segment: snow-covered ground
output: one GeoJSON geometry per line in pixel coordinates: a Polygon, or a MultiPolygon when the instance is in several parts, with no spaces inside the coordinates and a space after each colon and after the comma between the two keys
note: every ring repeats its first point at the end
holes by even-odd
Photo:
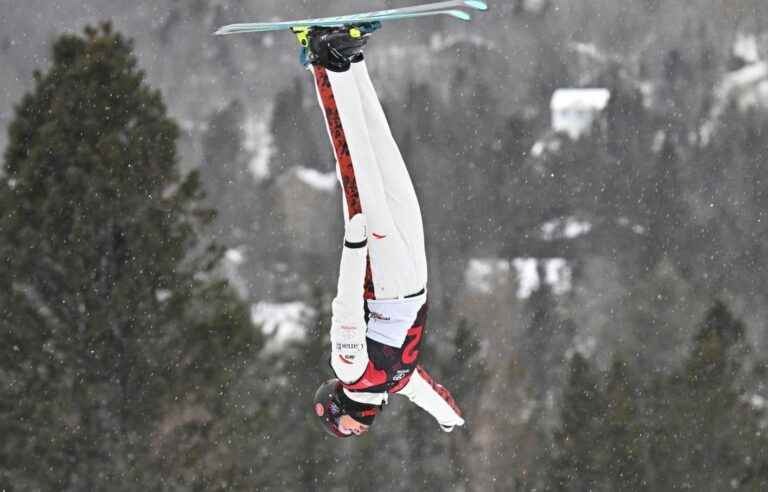
{"type": "Polygon", "coordinates": [[[334,172],[326,173],[322,173],[314,169],[301,167],[296,167],[294,171],[301,181],[313,188],[322,191],[334,191],[338,182],[336,174],[334,172]]]}
{"type": "Polygon", "coordinates": [[[251,305],[251,319],[254,324],[261,327],[262,333],[269,338],[264,350],[270,352],[278,350],[290,341],[303,339],[306,335],[304,320],[313,314],[313,310],[304,303],[298,301],[283,303],[278,303],[263,301],[251,305]]]}
{"type": "MultiPolygon", "coordinates": [[[[269,163],[274,152],[273,141],[273,137],[269,128],[269,121],[260,115],[251,115],[246,118],[242,128],[244,137],[243,148],[250,154],[249,169],[257,181],[266,178],[269,174],[269,163]]],[[[271,108],[268,108],[263,114],[271,114],[271,108]]]]}
{"type": "Polygon", "coordinates": [[[224,260],[222,263],[222,269],[231,286],[237,291],[241,298],[246,298],[248,294],[248,288],[247,283],[240,273],[240,268],[246,260],[244,248],[240,247],[241,248],[231,248],[226,251],[224,256],[224,260]]]}
{"type": "Polygon", "coordinates": [[[497,258],[474,258],[469,261],[464,277],[467,288],[472,292],[482,294],[491,294],[498,286],[511,282],[516,282],[516,295],[518,299],[527,299],[535,291],[543,285],[548,285],[554,294],[559,295],[565,294],[571,290],[572,269],[564,258],[532,258],[528,257],[509,260],[497,258]]]}
{"type": "Polygon", "coordinates": [[[616,223],[622,227],[626,227],[631,229],[633,233],[640,235],[646,234],[646,228],[638,224],[634,224],[627,217],[623,217],[623,216],[616,219],[616,223]]]}
{"type": "Polygon", "coordinates": [[[476,293],[487,294],[493,292],[498,281],[508,276],[510,269],[510,263],[506,260],[495,258],[475,258],[470,260],[464,275],[464,279],[468,289],[476,293]]]}
{"type": "Polygon", "coordinates": [[[565,217],[551,220],[543,224],[540,229],[542,239],[549,241],[559,239],[572,239],[588,233],[592,230],[592,224],[586,221],[573,217],[565,217]]]}
{"type": "Polygon", "coordinates": [[[557,138],[552,138],[548,137],[539,140],[535,142],[530,151],[532,156],[536,158],[542,157],[545,153],[548,154],[555,154],[559,152],[562,145],[561,141],[557,138]]]}
{"type": "Polygon", "coordinates": [[[440,32],[434,32],[430,38],[430,45],[429,47],[432,52],[439,52],[448,48],[450,48],[460,43],[466,43],[477,47],[481,47],[490,50],[498,50],[498,46],[492,41],[483,36],[477,35],[469,35],[465,34],[457,35],[446,35],[440,32]]]}
{"type": "Polygon", "coordinates": [[[720,119],[731,101],[735,101],[739,109],[743,111],[754,107],[768,108],[768,62],[761,60],[757,41],[754,36],[738,35],[733,47],[733,53],[742,59],[746,65],[739,69],[728,73],[724,76],[714,91],[714,103],[707,119],[699,131],[701,143],[705,145],[711,140],[713,134],[716,130],[720,119]]]}
{"type": "Polygon", "coordinates": [[[768,400],[762,396],[758,394],[751,394],[753,395],[744,396],[743,399],[749,402],[752,407],[759,410],[764,410],[768,408],[768,400]]]}
{"type": "Polygon", "coordinates": [[[597,348],[598,341],[593,335],[582,333],[576,336],[574,340],[573,346],[566,351],[566,359],[571,359],[577,353],[588,359],[594,355],[597,348]]]}

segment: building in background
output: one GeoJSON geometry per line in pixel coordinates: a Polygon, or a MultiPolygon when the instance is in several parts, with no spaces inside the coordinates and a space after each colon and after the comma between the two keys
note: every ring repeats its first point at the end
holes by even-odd
{"type": "Polygon", "coordinates": [[[552,130],[557,133],[567,133],[571,139],[578,140],[582,135],[590,133],[594,123],[604,110],[610,98],[610,91],[602,88],[565,88],[556,90],[553,94],[550,105],[551,109],[552,130]]]}

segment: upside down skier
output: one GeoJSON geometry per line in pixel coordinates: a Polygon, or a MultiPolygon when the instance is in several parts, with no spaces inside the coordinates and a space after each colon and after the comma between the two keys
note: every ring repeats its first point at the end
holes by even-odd
{"type": "Polygon", "coordinates": [[[461,411],[447,389],[436,383],[418,362],[427,316],[427,268],[422,220],[417,197],[406,166],[395,142],[368,73],[362,52],[371,32],[379,27],[376,23],[356,27],[308,29],[299,34],[307,67],[313,72],[319,101],[324,112],[337,163],[337,173],[342,184],[345,231],[336,298],[332,302],[331,365],[336,377],[322,384],[315,394],[314,410],[327,432],[336,437],[351,437],[367,431],[391,394],[403,395],[432,415],[446,433],[464,424],[461,411]]]}

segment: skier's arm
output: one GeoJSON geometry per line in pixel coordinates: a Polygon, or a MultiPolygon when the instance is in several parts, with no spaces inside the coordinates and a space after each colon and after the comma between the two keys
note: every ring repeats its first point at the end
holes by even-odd
{"type": "Polygon", "coordinates": [[[331,365],[338,378],[346,383],[353,383],[363,374],[368,364],[366,337],[366,326],[364,316],[364,302],[363,295],[367,256],[367,246],[365,218],[361,213],[351,218],[346,227],[345,240],[340,267],[337,295],[333,301],[332,308],[331,345],[332,343],[331,365]]]}
{"type": "Polygon", "coordinates": [[[397,393],[407,397],[418,406],[430,413],[438,422],[444,430],[449,431],[455,426],[464,424],[464,420],[461,415],[461,411],[450,393],[446,388],[435,382],[422,366],[418,366],[411,376],[409,382],[397,393]]]}

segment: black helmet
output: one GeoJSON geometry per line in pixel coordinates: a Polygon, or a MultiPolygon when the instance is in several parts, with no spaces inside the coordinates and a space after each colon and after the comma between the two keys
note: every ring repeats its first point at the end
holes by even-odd
{"type": "Polygon", "coordinates": [[[314,411],[320,420],[323,430],[335,437],[341,438],[350,437],[355,434],[341,432],[339,425],[340,416],[348,415],[357,421],[370,427],[380,410],[379,406],[357,402],[352,400],[344,393],[341,381],[337,379],[330,379],[322,384],[315,393],[314,402],[314,411]]]}

